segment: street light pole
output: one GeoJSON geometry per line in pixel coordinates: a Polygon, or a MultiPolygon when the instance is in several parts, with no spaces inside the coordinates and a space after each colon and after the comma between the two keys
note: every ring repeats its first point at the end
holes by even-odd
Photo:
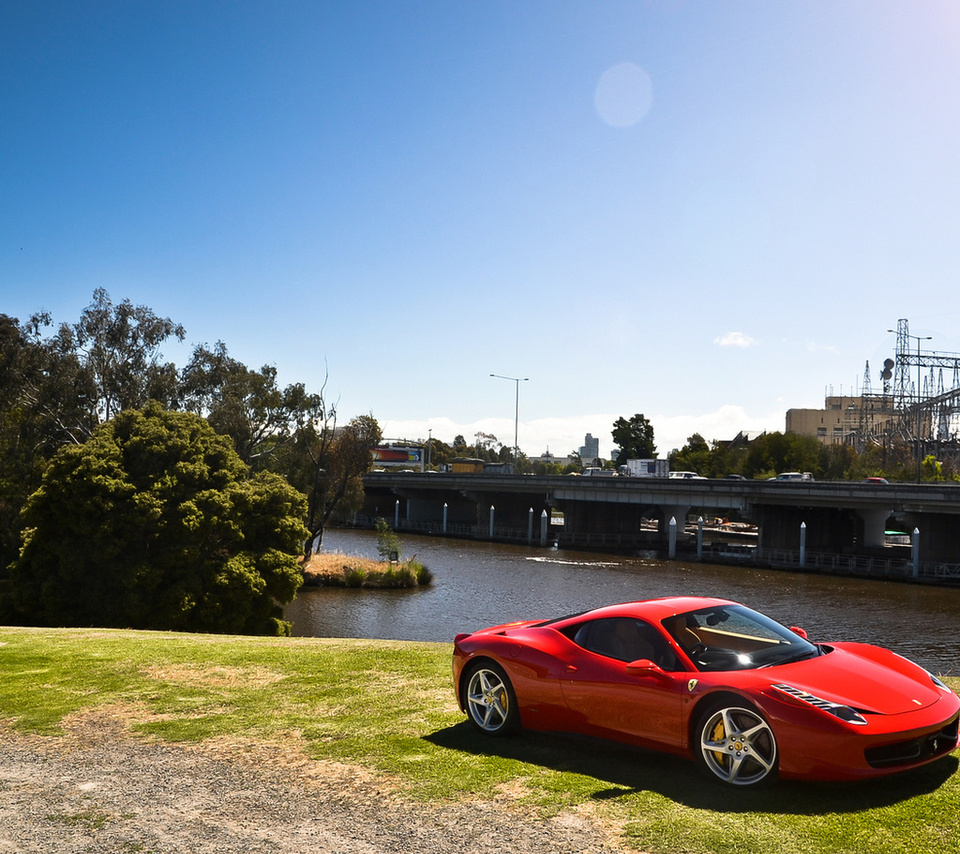
{"type": "Polygon", "coordinates": [[[499,378],[515,382],[516,391],[515,408],[515,432],[514,455],[514,463],[517,463],[519,454],[518,443],[519,400],[519,383],[522,381],[529,381],[528,377],[522,378],[498,375],[491,372],[490,377],[499,378]]]}
{"type": "MultiPolygon", "coordinates": [[[[920,342],[923,340],[932,340],[932,336],[918,336],[907,333],[903,333],[903,337],[917,341],[917,359],[918,377],[916,391],[916,482],[921,483],[921,371],[921,353],[920,342]]],[[[896,330],[888,329],[888,333],[896,330]]]]}

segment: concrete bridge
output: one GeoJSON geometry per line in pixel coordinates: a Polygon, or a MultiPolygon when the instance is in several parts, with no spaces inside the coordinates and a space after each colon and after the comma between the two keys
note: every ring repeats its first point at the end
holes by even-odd
{"type": "Polygon", "coordinates": [[[646,541],[653,545],[665,542],[671,517],[677,521],[681,533],[685,519],[701,515],[739,518],[758,526],[758,547],[764,551],[799,549],[802,525],[806,549],[842,555],[882,555],[885,543],[884,531],[894,528],[910,535],[916,530],[919,550],[924,561],[960,565],[960,484],[868,484],[848,482],[777,481],[554,476],[547,477],[471,474],[374,472],[363,477],[367,495],[364,513],[393,520],[395,514],[408,526],[419,523],[471,526],[482,531],[488,524],[528,531],[533,517],[538,533],[544,512],[548,520],[554,508],[563,512],[563,528],[551,526],[551,538],[562,543],[590,546],[619,542],[627,546],[646,541]]]}

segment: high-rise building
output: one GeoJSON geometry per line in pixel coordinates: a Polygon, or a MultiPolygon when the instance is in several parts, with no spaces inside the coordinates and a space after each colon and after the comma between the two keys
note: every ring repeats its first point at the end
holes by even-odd
{"type": "Polygon", "coordinates": [[[579,453],[581,458],[584,462],[591,461],[599,458],[599,438],[594,438],[591,433],[586,433],[584,441],[584,445],[579,448],[579,453]]]}

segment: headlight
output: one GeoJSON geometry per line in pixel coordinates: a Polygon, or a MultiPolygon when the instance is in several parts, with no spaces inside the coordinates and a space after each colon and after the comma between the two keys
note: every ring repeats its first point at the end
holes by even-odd
{"type": "Polygon", "coordinates": [[[848,723],[859,725],[866,725],[867,721],[861,714],[851,707],[825,700],[795,687],[785,684],[775,684],[772,688],[794,699],[824,711],[848,723]]]}
{"type": "MultiPolygon", "coordinates": [[[[921,668],[929,677],[933,683],[935,685],[939,688],[952,693],[952,689],[944,683],[941,679],[925,668],[921,668]]],[[[894,653],[897,657],[902,659],[915,666],[920,666],[913,662],[912,660],[898,654],[894,653]]]]}

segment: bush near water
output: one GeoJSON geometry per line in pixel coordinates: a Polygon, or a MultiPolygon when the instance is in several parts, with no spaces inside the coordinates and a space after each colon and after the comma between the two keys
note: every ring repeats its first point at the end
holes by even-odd
{"type": "Polygon", "coordinates": [[[315,554],[303,566],[304,586],[330,586],[360,588],[412,588],[430,586],[433,578],[432,572],[415,558],[400,562],[393,562],[340,554],[315,554]]]}

